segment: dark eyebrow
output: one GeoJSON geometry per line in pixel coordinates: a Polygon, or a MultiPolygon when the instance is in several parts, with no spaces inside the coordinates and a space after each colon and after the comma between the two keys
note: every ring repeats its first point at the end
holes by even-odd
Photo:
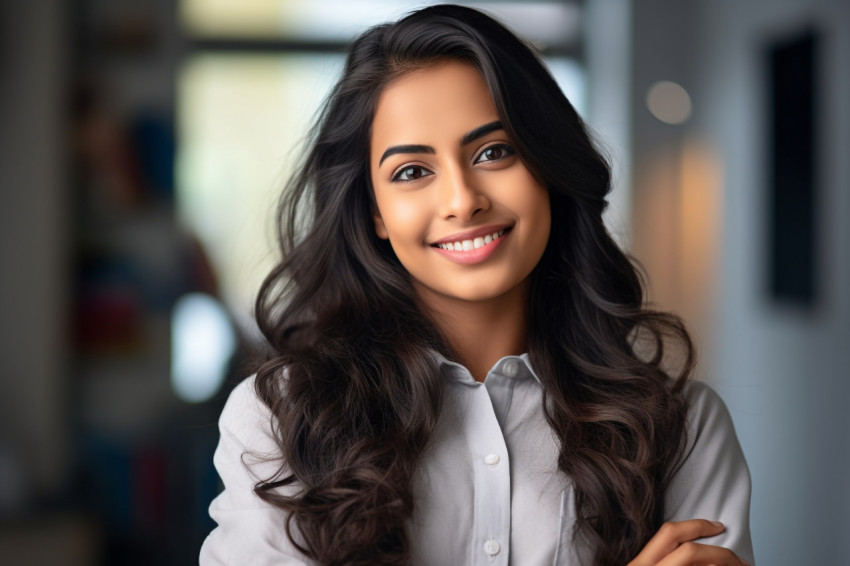
{"type": "Polygon", "coordinates": [[[385,151],[379,161],[379,167],[386,158],[394,154],[405,153],[425,153],[434,154],[435,152],[434,147],[423,145],[400,145],[396,146],[392,146],[385,151]]]}
{"type": "Polygon", "coordinates": [[[481,126],[464,135],[461,140],[461,146],[465,145],[494,131],[502,130],[504,125],[499,121],[495,121],[481,126]]]}
{"type": "MultiPolygon", "coordinates": [[[[403,153],[423,153],[434,154],[435,151],[433,147],[425,145],[399,145],[389,147],[382,155],[379,161],[379,166],[391,155],[403,153]]],[[[464,146],[494,131],[502,130],[504,125],[499,121],[496,121],[483,125],[465,134],[461,139],[460,145],[464,146]]]]}

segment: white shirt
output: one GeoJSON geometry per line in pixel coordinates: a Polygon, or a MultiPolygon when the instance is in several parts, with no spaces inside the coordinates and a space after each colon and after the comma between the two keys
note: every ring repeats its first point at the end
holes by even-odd
{"type": "MultiPolygon", "coordinates": [[[[505,357],[496,363],[481,384],[462,366],[442,359],[441,367],[449,383],[439,426],[421,460],[419,475],[414,480],[415,510],[408,529],[416,565],[479,565],[483,566],[570,565],[591,564],[592,550],[572,535],[575,517],[570,480],[557,469],[558,441],[542,414],[542,387],[532,370],[527,355],[505,357]]],[[[259,478],[266,479],[277,471],[281,460],[268,460],[277,450],[271,428],[271,413],[254,393],[254,378],[248,378],[233,391],[220,417],[221,438],[213,460],[226,489],[210,505],[210,515],[218,524],[202,545],[200,565],[227,564],[274,565],[313,564],[293,547],[284,532],[285,513],[261,500],[251,491],[259,478]]],[[[727,409],[718,396],[702,382],[690,382],[685,390],[690,406],[688,421],[688,441],[681,465],[665,494],[665,520],[704,518],[724,522],[726,531],[703,542],[729,548],[754,565],[749,526],[750,476],[727,409]]]]}

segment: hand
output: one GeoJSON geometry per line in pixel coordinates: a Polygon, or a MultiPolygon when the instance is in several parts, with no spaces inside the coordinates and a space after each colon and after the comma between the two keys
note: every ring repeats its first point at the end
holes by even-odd
{"type": "Polygon", "coordinates": [[[696,538],[716,536],[726,529],[722,523],[700,519],[695,519],[677,522],[666,522],[640,552],[627,566],[750,566],[730,550],[725,548],[693,542],[696,538]]]}

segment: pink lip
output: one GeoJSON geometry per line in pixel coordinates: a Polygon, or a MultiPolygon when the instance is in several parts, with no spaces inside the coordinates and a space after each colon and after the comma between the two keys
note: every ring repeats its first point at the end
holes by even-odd
{"type": "Polygon", "coordinates": [[[503,242],[511,233],[509,227],[501,227],[499,228],[489,228],[481,230],[477,230],[454,235],[448,239],[443,239],[435,243],[447,243],[456,241],[472,239],[497,232],[503,229],[506,230],[504,234],[492,242],[481,247],[467,251],[457,250],[448,250],[435,246],[431,246],[434,250],[453,262],[466,265],[476,264],[484,261],[493,255],[503,242]]]}
{"type": "Polygon", "coordinates": [[[490,225],[467,231],[453,234],[431,243],[430,245],[467,240],[473,240],[477,237],[482,237],[506,229],[511,228],[511,225],[507,224],[501,225],[490,225]]]}

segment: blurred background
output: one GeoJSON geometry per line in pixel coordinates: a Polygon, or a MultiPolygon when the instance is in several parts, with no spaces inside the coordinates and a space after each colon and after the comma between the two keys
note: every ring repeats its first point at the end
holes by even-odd
{"type": "MultiPolygon", "coordinates": [[[[220,488],[212,463],[220,408],[259,343],[250,308],[259,283],[273,261],[273,201],[290,172],[310,120],[341,67],[346,44],[367,26],[394,18],[425,2],[316,0],[39,0],[0,3],[0,397],[0,561],[6,564],[191,564],[212,524],[205,510],[220,488]]],[[[701,349],[699,376],[719,390],[731,411],[753,475],[752,526],[757,560],[768,565],[849,564],[850,442],[850,297],[850,4],[844,0],[520,0],[475,2],[533,41],[615,165],[615,186],[607,219],[614,235],[646,266],[654,302],[685,317],[701,349]]]]}

